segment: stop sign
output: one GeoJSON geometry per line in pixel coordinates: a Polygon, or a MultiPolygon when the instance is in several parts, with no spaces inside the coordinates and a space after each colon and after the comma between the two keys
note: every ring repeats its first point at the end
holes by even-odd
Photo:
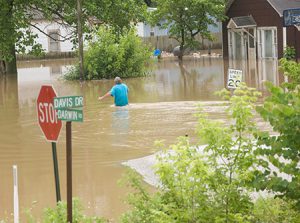
{"type": "Polygon", "coordinates": [[[53,100],[56,95],[55,91],[51,85],[43,85],[40,90],[37,100],[37,109],[38,121],[41,128],[47,140],[52,142],[56,142],[58,138],[60,131],[62,127],[62,123],[59,119],[58,121],[56,111],[54,108],[53,100]]]}

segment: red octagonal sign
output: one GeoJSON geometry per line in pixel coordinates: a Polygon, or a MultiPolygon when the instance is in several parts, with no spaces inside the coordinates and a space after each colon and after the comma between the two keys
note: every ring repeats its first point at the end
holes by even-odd
{"type": "Polygon", "coordinates": [[[59,136],[61,128],[62,128],[62,123],[59,119],[58,121],[56,111],[54,108],[54,104],[53,101],[56,96],[56,94],[52,86],[50,85],[43,85],[40,90],[37,100],[37,107],[38,121],[41,128],[47,140],[52,142],[56,142],[59,136]]]}

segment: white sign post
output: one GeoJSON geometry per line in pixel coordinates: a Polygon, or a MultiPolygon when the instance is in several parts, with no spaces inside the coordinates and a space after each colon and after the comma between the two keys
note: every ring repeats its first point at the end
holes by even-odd
{"type": "Polygon", "coordinates": [[[19,223],[19,203],[18,186],[18,179],[17,166],[15,165],[13,165],[13,174],[14,190],[14,197],[13,195],[14,199],[14,223],[19,223]]]}
{"type": "Polygon", "coordinates": [[[236,89],[242,81],[242,70],[228,69],[228,80],[227,87],[230,89],[236,89]]]}

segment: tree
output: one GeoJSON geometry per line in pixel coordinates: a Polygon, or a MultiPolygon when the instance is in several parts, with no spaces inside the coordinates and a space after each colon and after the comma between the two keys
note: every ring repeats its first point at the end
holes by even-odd
{"type": "MultiPolygon", "coordinates": [[[[42,52],[41,45],[37,44],[36,40],[37,36],[32,34],[32,29],[37,29],[47,35],[44,31],[39,29],[33,22],[33,17],[38,16],[44,18],[50,21],[54,21],[63,26],[67,26],[74,31],[67,36],[60,36],[60,42],[70,38],[76,46],[78,43],[77,30],[77,2],[73,0],[51,0],[47,1],[31,0],[0,0],[0,50],[0,60],[5,62],[6,71],[9,73],[16,73],[16,53],[28,53],[38,54],[42,52]],[[26,46],[31,46],[29,53],[26,46]]],[[[107,24],[116,28],[117,32],[121,33],[123,29],[129,27],[136,22],[141,20],[145,17],[146,5],[143,0],[131,0],[125,1],[117,0],[112,2],[104,0],[86,0],[82,2],[82,17],[80,21],[82,22],[82,32],[86,34],[86,38],[89,38],[88,33],[96,26],[107,24]]]]}
{"type": "Polygon", "coordinates": [[[56,11],[56,18],[61,20],[58,15],[62,12],[67,4],[62,1],[52,1],[22,0],[17,1],[15,0],[0,0],[0,28],[1,32],[0,37],[0,60],[5,62],[5,71],[8,73],[17,73],[16,64],[16,53],[24,54],[22,53],[40,54],[42,51],[41,45],[36,42],[37,35],[34,35],[31,29],[38,27],[31,21],[37,16],[49,19],[53,17],[52,11],[56,11]],[[26,46],[30,46],[29,52],[26,46]]]}
{"type": "Polygon", "coordinates": [[[271,135],[267,132],[261,132],[257,137],[259,144],[262,145],[257,151],[258,155],[265,157],[260,160],[261,166],[261,171],[257,170],[254,182],[256,187],[260,189],[265,189],[273,191],[279,196],[283,196],[297,202],[297,207],[300,211],[300,172],[299,170],[300,156],[300,93],[299,89],[300,83],[300,65],[293,61],[289,61],[285,59],[281,59],[281,68],[283,69],[284,73],[289,79],[289,83],[284,83],[280,86],[275,86],[269,82],[266,85],[270,95],[266,100],[263,105],[258,107],[257,110],[264,119],[270,123],[276,133],[275,135],[271,135]],[[275,167],[270,169],[270,162],[275,167]]]}
{"type": "Polygon", "coordinates": [[[208,29],[208,25],[215,25],[216,20],[222,21],[225,17],[224,12],[225,8],[225,4],[224,0],[157,0],[153,2],[157,5],[157,9],[153,13],[153,24],[161,23],[162,28],[169,28],[169,34],[170,38],[174,38],[179,42],[180,46],[179,60],[182,60],[183,55],[185,49],[189,47],[193,48],[199,44],[195,39],[195,35],[201,35],[202,38],[213,39],[208,29]]]}

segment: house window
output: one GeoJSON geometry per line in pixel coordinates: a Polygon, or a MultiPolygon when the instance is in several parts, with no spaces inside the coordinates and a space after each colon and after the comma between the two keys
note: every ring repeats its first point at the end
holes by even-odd
{"type": "Polygon", "coordinates": [[[154,36],[155,35],[154,30],[154,28],[152,26],[150,29],[150,36],[154,36]]]}
{"type": "Polygon", "coordinates": [[[60,50],[59,34],[59,30],[53,30],[48,32],[49,38],[49,52],[59,52],[60,50]]]}
{"type": "Polygon", "coordinates": [[[277,58],[277,28],[275,27],[259,27],[258,30],[259,50],[258,48],[259,58],[277,58]]]}

